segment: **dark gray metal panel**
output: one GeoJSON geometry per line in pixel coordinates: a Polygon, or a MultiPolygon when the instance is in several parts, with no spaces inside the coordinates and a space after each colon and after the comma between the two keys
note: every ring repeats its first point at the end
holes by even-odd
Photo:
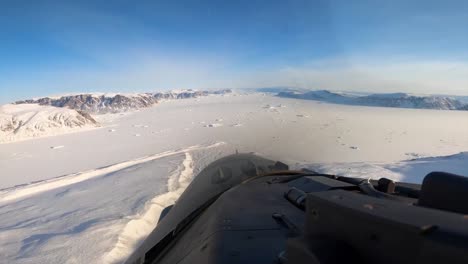
{"type": "Polygon", "coordinates": [[[289,182],[288,184],[290,187],[294,187],[303,191],[307,193],[311,192],[324,191],[332,189],[341,188],[351,188],[356,186],[345,182],[337,181],[327,177],[321,176],[304,176],[289,182]]]}
{"type": "Polygon", "coordinates": [[[351,247],[357,250],[365,260],[372,261],[379,259],[381,264],[398,263],[436,263],[427,256],[434,256],[439,255],[440,260],[444,259],[449,263],[468,263],[468,220],[465,215],[453,213],[421,207],[390,200],[375,198],[352,192],[340,190],[312,193],[307,196],[307,205],[305,235],[313,243],[314,239],[318,243],[325,238],[344,242],[351,247]]]}
{"type": "Polygon", "coordinates": [[[157,264],[182,263],[265,263],[270,264],[277,260],[278,254],[286,248],[286,239],[293,234],[291,227],[271,217],[275,213],[280,213],[295,227],[302,228],[304,224],[304,212],[294,207],[282,195],[289,187],[284,184],[270,184],[266,183],[274,176],[257,179],[233,188],[223,194],[207,209],[200,216],[180,238],[162,258],[157,260],[157,264]]]}
{"type": "Polygon", "coordinates": [[[390,222],[402,223],[418,230],[422,226],[430,224],[442,226],[449,228],[456,228],[458,232],[468,232],[468,220],[465,215],[444,211],[431,209],[401,202],[376,198],[357,193],[341,190],[332,190],[334,191],[310,193],[307,198],[307,204],[308,208],[313,208],[319,205],[324,208],[328,212],[332,212],[334,208],[346,208],[351,212],[366,214],[379,219],[385,219],[390,222]],[[325,205],[330,205],[330,209],[326,209],[325,205]]]}
{"type": "Polygon", "coordinates": [[[161,221],[158,225],[158,228],[153,231],[137,250],[129,257],[125,263],[131,264],[138,263],[142,256],[176,229],[179,223],[208,201],[227,190],[250,178],[263,173],[269,172],[274,168],[275,162],[271,160],[266,159],[250,154],[236,154],[221,159],[214,162],[204,169],[198,175],[187,188],[167,215],[161,221]]]}
{"type": "Polygon", "coordinates": [[[278,241],[278,237],[284,237],[283,231],[276,229],[274,230],[259,230],[237,231],[224,231],[216,233],[204,240],[202,244],[199,244],[178,262],[171,262],[173,259],[163,259],[157,264],[170,263],[186,264],[199,263],[207,264],[212,263],[232,264],[245,263],[267,263],[269,264],[276,262],[278,253],[285,249],[285,245],[278,243],[272,243],[272,241],[278,241]],[[261,247],[258,245],[264,245],[261,247]]]}
{"type": "MultiPolygon", "coordinates": [[[[143,256],[148,256],[146,263],[171,264],[212,263],[277,263],[280,258],[287,263],[378,263],[382,264],[399,263],[468,263],[468,219],[466,215],[415,206],[415,199],[409,198],[395,200],[390,198],[395,196],[373,190],[374,197],[352,183],[361,184],[361,178],[337,177],[345,182],[326,177],[297,175],[277,173],[269,176],[264,174],[280,168],[274,162],[251,155],[240,154],[228,157],[213,163],[201,172],[150,236],[126,263],[142,263],[143,256]],[[296,207],[304,196],[308,204],[296,207]],[[287,192],[292,189],[298,192],[287,192]]],[[[395,194],[411,197],[419,197],[419,188],[396,182],[395,194]]]]}
{"type": "Polygon", "coordinates": [[[422,206],[455,212],[466,214],[468,214],[468,178],[450,173],[440,172],[433,172],[425,176],[418,204],[422,206]],[[464,202],[458,202],[460,201],[466,201],[464,202]]]}

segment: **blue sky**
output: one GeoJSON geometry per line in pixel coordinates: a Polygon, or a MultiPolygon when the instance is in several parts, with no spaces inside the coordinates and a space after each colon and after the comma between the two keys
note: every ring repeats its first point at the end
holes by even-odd
{"type": "Polygon", "coordinates": [[[0,103],[23,98],[75,92],[106,91],[137,92],[181,88],[240,88],[270,86],[298,86],[315,89],[354,90],[372,92],[411,92],[415,93],[468,94],[468,1],[329,1],[323,0],[307,1],[62,1],[1,1],[0,6],[0,103]]]}

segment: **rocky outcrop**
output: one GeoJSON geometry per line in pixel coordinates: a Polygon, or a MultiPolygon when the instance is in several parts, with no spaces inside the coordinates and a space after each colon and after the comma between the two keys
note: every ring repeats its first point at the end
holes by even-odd
{"type": "Polygon", "coordinates": [[[107,95],[80,94],[78,95],[63,96],[59,98],[51,98],[47,97],[34,100],[19,101],[14,104],[32,104],[46,105],[58,107],[63,107],[78,110],[89,113],[99,113],[120,112],[132,109],[142,108],[151,106],[157,103],[157,99],[150,94],[126,95],[121,95],[119,94],[111,96],[107,95]]]}
{"type": "Polygon", "coordinates": [[[287,91],[279,92],[277,96],[282,97],[320,101],[338,104],[385,107],[404,108],[430,109],[447,110],[466,110],[468,106],[462,102],[451,97],[439,96],[419,96],[409,95],[405,93],[375,94],[363,96],[348,95],[343,93],[336,93],[325,90],[321,90],[317,91],[287,91]]]}
{"type": "Polygon", "coordinates": [[[464,104],[458,100],[447,97],[431,96],[416,96],[410,95],[403,93],[396,93],[394,94],[375,94],[356,98],[356,104],[361,105],[378,106],[389,107],[410,108],[427,109],[450,110],[455,110],[461,108],[464,104]]]}
{"type": "Polygon", "coordinates": [[[36,99],[18,101],[14,104],[35,104],[69,108],[72,109],[94,114],[111,113],[122,112],[130,110],[144,108],[152,106],[158,103],[158,100],[164,100],[179,99],[194,98],[204,96],[211,94],[225,94],[233,92],[229,89],[224,90],[214,91],[201,91],[191,90],[173,91],[152,93],[130,94],[117,94],[113,95],[105,94],[101,95],[95,94],[83,94],[63,96],[58,98],[53,98],[47,97],[36,99]]]}

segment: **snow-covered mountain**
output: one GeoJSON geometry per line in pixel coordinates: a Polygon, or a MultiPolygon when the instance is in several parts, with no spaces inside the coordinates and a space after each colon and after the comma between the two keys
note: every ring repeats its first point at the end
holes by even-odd
{"type": "Polygon", "coordinates": [[[233,92],[229,90],[205,91],[185,90],[173,91],[152,93],[130,94],[79,94],[54,97],[46,97],[15,102],[14,104],[9,104],[0,106],[0,143],[11,142],[33,138],[46,136],[57,135],[96,127],[100,124],[89,114],[100,114],[121,112],[153,106],[162,100],[193,98],[215,94],[227,94],[233,92]]]}
{"type": "Polygon", "coordinates": [[[468,111],[468,104],[466,104],[464,105],[457,110],[463,110],[468,111]]]}
{"type": "Polygon", "coordinates": [[[35,104],[69,108],[95,114],[122,112],[134,109],[146,108],[158,103],[158,100],[167,99],[181,99],[198,97],[202,96],[206,96],[210,94],[220,94],[231,93],[231,90],[207,91],[183,90],[178,91],[174,91],[151,93],[129,94],[80,94],[57,97],[46,97],[15,102],[15,104],[35,104]]]}
{"type": "Polygon", "coordinates": [[[157,103],[157,99],[150,94],[145,94],[123,95],[119,94],[113,95],[83,94],[76,95],[70,95],[57,98],[46,97],[42,98],[14,102],[17,104],[35,104],[62,107],[93,113],[122,112],[123,111],[147,107],[157,103]]]}
{"type": "Polygon", "coordinates": [[[36,104],[21,104],[17,105],[11,104],[0,106],[0,143],[12,142],[36,137],[56,135],[86,129],[91,129],[100,126],[88,113],[80,111],[64,108],[60,108],[48,106],[43,106],[36,104]]]}
{"type": "MultiPolygon", "coordinates": [[[[307,90],[295,87],[281,86],[276,86],[272,87],[266,87],[256,88],[254,89],[256,92],[265,93],[274,93],[274,94],[287,91],[292,92],[296,91],[297,92],[306,92],[307,90]]],[[[249,88],[247,88],[243,90],[249,91],[253,90],[249,88]]]]}
{"type": "Polygon", "coordinates": [[[454,110],[461,109],[464,105],[463,103],[455,99],[449,97],[429,96],[416,96],[410,95],[403,93],[394,93],[392,94],[374,94],[366,96],[356,98],[355,102],[359,105],[380,106],[389,107],[412,108],[434,109],[449,110],[454,110]]]}
{"type": "Polygon", "coordinates": [[[446,110],[467,110],[468,106],[456,99],[444,96],[417,96],[404,93],[374,94],[362,96],[350,95],[351,94],[331,92],[326,90],[320,90],[316,91],[309,91],[305,92],[301,91],[283,91],[278,93],[277,96],[281,97],[301,99],[322,101],[331,103],[340,104],[387,107],[406,108],[431,109],[446,110]]]}
{"type": "Polygon", "coordinates": [[[345,104],[352,103],[352,102],[355,97],[340,94],[331,92],[326,90],[319,90],[315,91],[309,91],[305,92],[299,91],[287,91],[279,92],[278,95],[280,97],[284,97],[300,99],[314,100],[340,104],[341,103],[347,103],[345,104]]]}

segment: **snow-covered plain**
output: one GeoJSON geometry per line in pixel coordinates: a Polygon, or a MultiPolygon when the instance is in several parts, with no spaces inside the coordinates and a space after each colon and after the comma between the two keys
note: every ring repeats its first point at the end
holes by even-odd
{"type": "Polygon", "coordinates": [[[338,105],[269,96],[260,94],[232,94],[164,102],[153,107],[129,113],[93,116],[104,128],[76,133],[0,145],[0,259],[6,263],[115,263],[126,257],[155,226],[162,208],[174,202],[190,181],[204,166],[220,157],[236,152],[253,152],[288,163],[294,168],[305,167],[324,172],[364,177],[386,177],[418,183],[428,171],[441,170],[468,175],[468,169],[468,144],[468,112],[385,108],[338,105]]]}

